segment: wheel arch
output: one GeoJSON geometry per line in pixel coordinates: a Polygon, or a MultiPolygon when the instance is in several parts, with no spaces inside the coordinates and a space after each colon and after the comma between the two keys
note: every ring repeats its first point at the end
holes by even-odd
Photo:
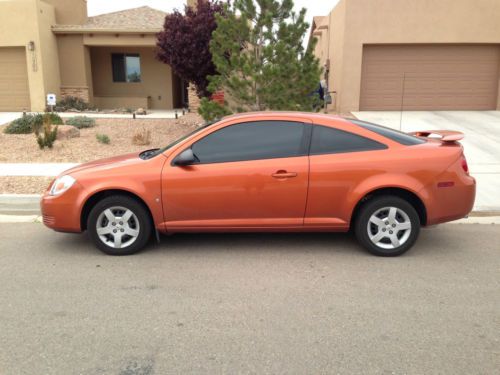
{"type": "Polygon", "coordinates": [[[385,196],[396,196],[407,201],[409,203],[415,208],[419,217],[421,225],[424,226],[427,224],[427,210],[425,205],[421,198],[415,193],[407,189],[399,187],[384,187],[375,189],[367,193],[358,201],[353,210],[353,213],[351,217],[350,226],[352,228],[359,213],[362,206],[367,202],[372,199],[376,197],[385,196]]]}
{"type": "Polygon", "coordinates": [[[154,221],[152,213],[150,208],[142,198],[136,194],[126,190],[118,189],[109,189],[107,190],[103,190],[96,192],[87,198],[82,208],[80,218],[80,226],[82,231],[87,230],[87,222],[90,212],[95,205],[101,200],[110,196],[117,195],[126,196],[135,200],[139,203],[144,206],[147,211],[152,224],[154,227],[154,221]]]}

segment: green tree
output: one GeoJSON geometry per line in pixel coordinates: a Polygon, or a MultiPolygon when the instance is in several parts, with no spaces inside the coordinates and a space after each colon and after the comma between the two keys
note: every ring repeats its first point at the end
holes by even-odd
{"type": "Polygon", "coordinates": [[[210,82],[209,91],[223,90],[229,99],[223,106],[212,102],[207,98],[203,98],[200,113],[208,120],[222,113],[270,110],[289,110],[312,111],[319,99],[314,93],[319,84],[321,71],[318,59],[313,55],[314,41],[305,50],[303,41],[309,26],[305,20],[305,8],[298,13],[293,11],[294,5],[293,0],[235,0],[233,6],[226,5],[225,17],[217,15],[217,29],[213,32],[210,47],[212,58],[218,74],[209,77],[210,82]]]}

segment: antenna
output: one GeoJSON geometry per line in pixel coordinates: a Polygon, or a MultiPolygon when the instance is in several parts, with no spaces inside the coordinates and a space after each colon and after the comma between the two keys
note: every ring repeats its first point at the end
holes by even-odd
{"type": "Polygon", "coordinates": [[[401,104],[400,113],[400,117],[399,130],[402,131],[402,124],[403,116],[404,104],[405,86],[406,76],[406,72],[403,73],[402,88],[401,104]]]}

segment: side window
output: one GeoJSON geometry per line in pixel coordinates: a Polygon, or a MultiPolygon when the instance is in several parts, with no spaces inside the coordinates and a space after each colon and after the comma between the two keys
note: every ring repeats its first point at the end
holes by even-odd
{"type": "Polygon", "coordinates": [[[192,149],[195,156],[199,159],[199,163],[215,163],[239,161],[269,159],[289,157],[305,155],[303,144],[303,137],[305,129],[305,125],[301,123],[280,121],[259,121],[242,123],[226,127],[207,136],[192,145],[192,149]]]}
{"type": "Polygon", "coordinates": [[[319,125],[313,125],[313,132],[310,153],[312,155],[330,154],[341,153],[355,152],[386,149],[387,146],[376,141],[341,130],[319,125]]]}
{"type": "Polygon", "coordinates": [[[414,136],[412,136],[403,132],[388,128],[383,126],[362,121],[349,119],[350,122],[371,131],[390,139],[403,145],[407,145],[408,146],[421,144],[427,142],[423,140],[414,136]]]}

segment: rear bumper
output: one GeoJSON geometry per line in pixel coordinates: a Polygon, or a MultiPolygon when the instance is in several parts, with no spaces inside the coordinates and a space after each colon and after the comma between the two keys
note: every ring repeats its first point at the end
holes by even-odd
{"type": "Polygon", "coordinates": [[[472,176],[464,175],[459,178],[458,181],[454,181],[454,185],[450,187],[440,187],[436,184],[428,189],[429,197],[427,207],[427,225],[432,225],[461,219],[469,215],[473,208],[476,194],[476,181],[472,176]]]}
{"type": "Polygon", "coordinates": [[[42,197],[40,203],[41,211],[44,225],[56,231],[78,233],[82,232],[80,222],[80,217],[83,200],[83,188],[76,182],[70,189],[59,196],[52,196],[48,194],[48,190],[42,197]]]}

